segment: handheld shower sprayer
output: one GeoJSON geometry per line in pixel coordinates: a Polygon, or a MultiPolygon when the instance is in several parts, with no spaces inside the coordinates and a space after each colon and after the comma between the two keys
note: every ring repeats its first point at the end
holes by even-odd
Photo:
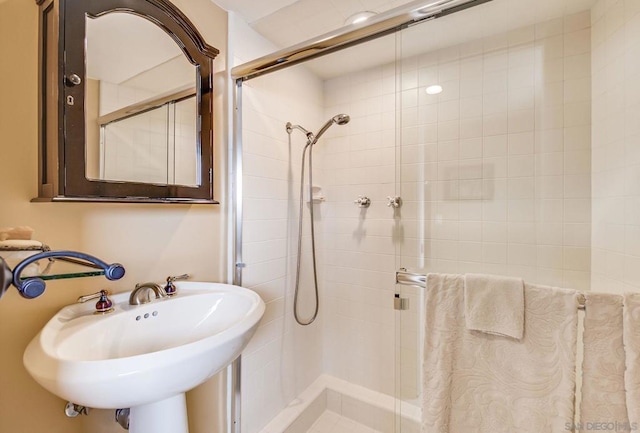
{"type": "Polygon", "coordinates": [[[314,213],[312,195],[313,182],[312,173],[312,156],[313,146],[318,140],[333,124],[344,125],[350,121],[350,117],[346,114],[338,114],[327,121],[315,135],[299,125],[292,125],[289,121],[286,125],[286,130],[288,134],[292,133],[294,129],[298,129],[304,133],[308,139],[303,151],[302,161],[299,203],[298,236],[297,255],[297,265],[295,281],[295,289],[293,311],[295,319],[297,323],[304,326],[309,325],[316,319],[319,311],[319,296],[315,247],[314,213]],[[311,242],[312,262],[315,302],[314,312],[311,318],[305,320],[300,317],[298,309],[298,298],[300,282],[301,264],[301,259],[304,199],[304,181],[305,161],[307,149],[309,152],[309,173],[308,178],[311,242]]]}
{"type": "Polygon", "coordinates": [[[350,120],[350,116],[346,114],[338,114],[333,117],[327,121],[315,135],[301,126],[299,125],[294,125],[289,122],[286,125],[286,130],[288,134],[292,133],[294,129],[298,129],[306,135],[308,141],[306,145],[315,144],[318,140],[333,124],[342,125],[347,124],[350,120]]]}
{"type": "Polygon", "coordinates": [[[313,144],[330,128],[333,124],[342,125],[347,124],[350,120],[350,116],[345,114],[338,114],[332,118],[327,121],[318,132],[312,140],[313,144]]]}

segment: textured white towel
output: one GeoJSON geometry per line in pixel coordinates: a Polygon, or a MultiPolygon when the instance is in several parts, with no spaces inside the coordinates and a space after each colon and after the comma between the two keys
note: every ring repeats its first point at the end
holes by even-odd
{"type": "Polygon", "coordinates": [[[431,274],[427,276],[426,303],[426,314],[422,433],[556,433],[563,432],[574,420],[575,359],[577,329],[577,293],[571,290],[525,285],[525,321],[523,339],[518,340],[467,330],[464,320],[464,280],[462,276],[431,274]]]}
{"type": "Polygon", "coordinates": [[[614,431],[629,431],[627,414],[624,377],[625,371],[625,349],[623,343],[623,297],[619,295],[590,293],[586,294],[583,342],[584,346],[584,355],[582,369],[582,395],[580,419],[575,431],[593,430],[598,426],[619,426],[614,431]]]}
{"type": "Polygon", "coordinates": [[[640,293],[625,294],[624,301],[623,332],[623,337],[626,359],[625,383],[627,408],[629,421],[636,429],[640,429],[640,293]]]}
{"type": "Polygon", "coordinates": [[[466,329],[515,338],[519,340],[523,337],[524,319],[524,281],[519,278],[477,274],[465,274],[465,292],[464,297],[466,329]]]}

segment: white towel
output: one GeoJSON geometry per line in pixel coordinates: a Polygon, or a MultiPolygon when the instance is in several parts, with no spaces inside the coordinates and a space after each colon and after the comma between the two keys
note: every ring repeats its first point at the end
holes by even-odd
{"type": "Polygon", "coordinates": [[[628,418],[625,397],[625,385],[624,381],[625,367],[625,349],[623,343],[623,297],[619,295],[586,293],[583,343],[584,351],[582,370],[582,394],[580,420],[576,426],[576,431],[594,430],[598,425],[613,426],[619,426],[615,431],[631,431],[622,427],[628,424],[628,418]]]}
{"type": "Polygon", "coordinates": [[[15,251],[27,251],[38,250],[42,251],[45,246],[42,242],[34,240],[0,240],[0,250],[15,251]]]}
{"type": "MultiPolygon", "coordinates": [[[[10,240],[0,240],[0,255],[5,261],[8,266],[13,269],[22,261],[30,256],[40,252],[46,251],[50,248],[40,241],[23,239],[12,239],[10,240]]],[[[35,262],[28,265],[23,271],[22,276],[37,276],[43,273],[39,262],[35,262]]]]}
{"type": "Polygon", "coordinates": [[[626,396],[627,407],[629,422],[636,427],[636,429],[640,428],[640,293],[631,293],[624,296],[623,337],[626,359],[625,386],[627,395],[626,396]]]}
{"type": "Polygon", "coordinates": [[[524,290],[525,312],[524,332],[521,341],[467,330],[464,320],[464,280],[462,276],[431,274],[427,276],[426,313],[422,433],[456,433],[463,432],[486,433],[556,433],[564,431],[574,420],[575,358],[577,330],[577,293],[572,290],[526,285],[524,290]]]}
{"type": "Polygon", "coordinates": [[[467,329],[493,334],[511,337],[519,340],[523,337],[524,321],[524,281],[519,278],[477,274],[465,274],[465,320],[467,329]]]}
{"type": "Polygon", "coordinates": [[[11,240],[27,240],[31,239],[34,231],[31,227],[25,226],[18,227],[8,227],[0,228],[0,241],[11,240]]]}

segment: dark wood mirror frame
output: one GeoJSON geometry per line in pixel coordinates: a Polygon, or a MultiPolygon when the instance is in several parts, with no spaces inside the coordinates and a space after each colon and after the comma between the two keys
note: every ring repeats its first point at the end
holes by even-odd
{"type": "Polygon", "coordinates": [[[213,60],[220,51],[207,44],[187,17],[167,0],[35,0],[40,7],[39,136],[39,196],[32,201],[87,201],[219,203],[213,199],[213,60]],[[131,182],[117,182],[86,179],[85,171],[85,51],[85,16],[97,17],[113,12],[131,13],[146,19],[163,29],[178,45],[197,71],[196,94],[200,128],[198,142],[200,186],[194,187],[131,182]],[[73,74],[80,76],[80,84],[74,85],[69,78],[73,74]],[[74,105],[66,104],[70,97],[74,105]]]}

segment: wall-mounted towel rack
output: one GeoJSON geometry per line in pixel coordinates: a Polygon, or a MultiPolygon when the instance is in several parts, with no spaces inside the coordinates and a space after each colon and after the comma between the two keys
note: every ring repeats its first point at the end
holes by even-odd
{"type": "MultiPolygon", "coordinates": [[[[417,273],[409,272],[406,268],[402,268],[396,272],[396,283],[402,285],[408,285],[417,287],[426,288],[426,274],[417,273]]],[[[578,310],[585,310],[585,302],[586,298],[583,293],[578,293],[578,310]]]]}
{"type": "Polygon", "coordinates": [[[43,259],[56,259],[99,270],[95,272],[85,272],[72,275],[75,276],[86,276],[103,275],[110,280],[117,280],[123,277],[125,273],[124,267],[118,263],[109,264],[91,255],[79,252],[71,251],[45,251],[29,257],[18,263],[12,271],[5,261],[0,256],[0,299],[12,284],[17,288],[21,296],[25,298],[30,299],[40,296],[44,291],[46,287],[45,279],[68,278],[72,276],[47,276],[43,275],[25,278],[21,276],[22,272],[31,264],[43,259]]]}

